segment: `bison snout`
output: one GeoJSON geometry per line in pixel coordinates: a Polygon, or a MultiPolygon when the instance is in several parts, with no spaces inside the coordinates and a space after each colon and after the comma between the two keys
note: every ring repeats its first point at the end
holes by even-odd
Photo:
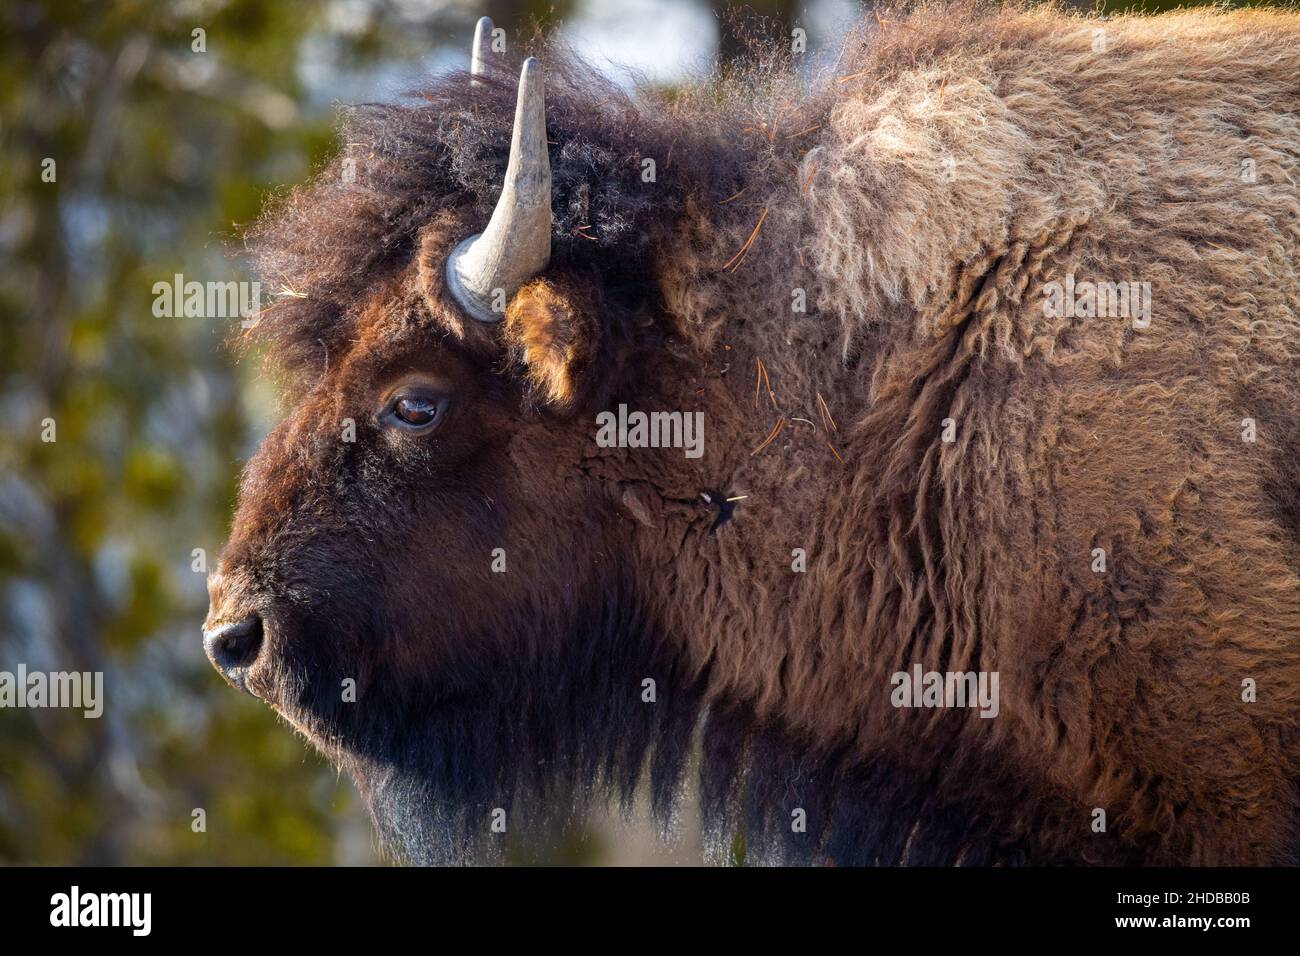
{"type": "Polygon", "coordinates": [[[222,624],[204,632],[204,648],[211,662],[232,685],[251,693],[246,685],[245,678],[248,670],[257,659],[262,649],[264,637],[263,620],[256,614],[238,621],[222,624]]]}

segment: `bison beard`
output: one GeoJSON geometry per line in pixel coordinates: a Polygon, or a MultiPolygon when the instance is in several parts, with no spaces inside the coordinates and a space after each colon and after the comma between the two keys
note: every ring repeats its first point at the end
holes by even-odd
{"type": "Polygon", "coordinates": [[[542,48],[552,221],[550,258],[493,325],[466,313],[443,283],[450,251],[485,228],[503,191],[516,105],[516,66],[440,78],[407,104],[349,110],[334,166],[271,209],[249,238],[267,286],[293,290],[264,312],[253,335],[298,403],[247,469],[231,540],[213,579],[208,641],[232,640],[214,660],[231,681],[259,693],[360,783],[386,846],[411,862],[482,861],[502,851],[490,814],[505,809],[510,831],[569,824],[609,793],[626,800],[647,774],[656,813],[668,822],[698,744],[702,807],[718,858],[738,833],[751,859],[841,864],[1288,863],[1300,854],[1300,320],[1300,141],[1300,27],[1294,14],[1241,11],[1107,20],[959,2],[880,14],[848,38],[836,74],[805,85],[779,49],[700,86],[634,99],[562,51],[542,48]],[[704,413],[708,445],[698,460],[673,449],[599,447],[595,416],[620,407],[704,413]],[[999,673],[997,718],[958,708],[891,708],[892,673],[999,673]],[[1076,288],[1078,282],[1151,291],[1145,322],[1044,307],[1044,288],[1076,288]],[[392,421],[391,387],[423,389],[425,412],[447,397],[448,418],[419,436],[392,421]],[[357,679],[357,701],[339,700],[345,679],[357,679]],[[498,547],[510,571],[488,571],[498,547]]]}
{"type": "Polygon", "coordinates": [[[583,603],[583,624],[565,630],[562,652],[537,655],[513,673],[510,661],[497,661],[449,697],[444,690],[389,672],[374,675],[356,709],[340,703],[336,682],[324,681],[287,708],[310,726],[327,728],[347,742],[343,752],[325,750],[353,773],[370,807],[384,845],[406,861],[425,864],[480,862],[501,858],[506,842],[489,831],[490,814],[499,807],[506,811],[510,833],[551,833],[580,821],[594,796],[613,792],[629,800],[648,762],[655,809],[666,819],[671,813],[689,749],[699,696],[630,611],[635,606],[616,589],[583,603]],[[661,678],[659,705],[649,707],[628,691],[631,676],[650,673],[661,678]]]}
{"type": "MultiPolygon", "coordinates": [[[[744,832],[746,856],[771,863],[861,865],[970,865],[1069,862],[1071,858],[1029,834],[1008,840],[1012,814],[1044,824],[1056,813],[1042,795],[983,755],[950,749],[929,770],[884,757],[862,760],[849,750],[827,751],[762,722],[744,705],[705,706],[702,693],[709,675],[690,676],[649,623],[634,612],[636,595],[614,588],[583,602],[587,627],[566,631],[563,654],[543,655],[515,674],[498,667],[452,697],[395,673],[377,673],[364,689],[364,709],[339,702],[337,661],[288,659],[287,671],[317,675],[311,682],[298,681],[282,708],[333,759],[353,774],[369,806],[384,847],[407,863],[435,865],[480,863],[504,858],[506,842],[488,829],[489,814],[504,809],[512,832],[551,835],[582,821],[591,804],[611,796],[629,805],[643,776],[649,776],[651,809],[670,834],[693,746],[701,748],[700,799],[710,857],[729,860],[733,835],[744,832]],[[631,692],[647,673],[656,675],[654,704],[631,692]],[[795,810],[811,821],[806,830],[790,827],[795,810]]],[[[369,619],[362,629],[382,634],[383,622],[369,619]]],[[[342,621],[329,625],[337,640],[342,621]]]]}

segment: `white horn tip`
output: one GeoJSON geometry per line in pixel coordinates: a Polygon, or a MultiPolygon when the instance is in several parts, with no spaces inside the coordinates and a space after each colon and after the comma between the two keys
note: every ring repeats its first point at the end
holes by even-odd
{"type": "Polygon", "coordinates": [[[470,71],[472,76],[478,76],[484,72],[487,52],[494,27],[494,23],[490,17],[484,16],[477,21],[473,40],[470,71]]]}
{"type": "MultiPolygon", "coordinates": [[[[518,83],[517,106],[518,110],[533,109],[544,110],[544,82],[541,64],[535,57],[529,57],[522,64],[518,83]]],[[[516,114],[517,121],[524,114],[521,112],[516,114]]]]}

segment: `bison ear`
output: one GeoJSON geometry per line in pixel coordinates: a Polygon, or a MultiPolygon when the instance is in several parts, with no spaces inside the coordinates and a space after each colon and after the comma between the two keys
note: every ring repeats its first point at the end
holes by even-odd
{"type": "Polygon", "coordinates": [[[505,319],[505,336],[512,356],[524,366],[530,388],[542,402],[560,410],[570,410],[575,406],[596,351],[597,340],[596,305],[592,295],[571,279],[537,278],[520,288],[508,306],[505,319]]]}

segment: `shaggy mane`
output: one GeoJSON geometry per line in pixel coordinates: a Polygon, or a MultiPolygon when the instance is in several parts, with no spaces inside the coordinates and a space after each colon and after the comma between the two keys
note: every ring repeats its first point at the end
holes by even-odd
{"type": "MultiPolygon", "coordinates": [[[[476,90],[465,70],[446,73],[397,103],[348,106],[340,109],[339,151],[310,183],[272,200],[244,237],[259,277],[274,298],[247,341],[266,343],[271,363],[297,380],[322,364],[350,333],[349,311],[376,278],[393,274],[412,262],[417,233],[446,207],[466,208],[478,222],[487,222],[499,192],[508,158],[519,60],[537,54],[544,67],[553,182],[553,263],[591,266],[611,285],[640,287],[661,279],[671,289],[702,282],[716,283],[718,297],[735,301],[774,270],[786,274],[804,226],[796,197],[808,185],[800,167],[808,151],[808,132],[821,127],[836,104],[960,47],[988,48],[1018,33],[1056,29],[1060,21],[1037,19],[1016,4],[1003,8],[964,0],[948,4],[897,4],[849,33],[832,68],[815,77],[799,77],[785,38],[749,34],[750,56],[729,71],[701,76],[667,92],[636,79],[630,92],[551,37],[538,37],[505,66],[493,60],[476,90]],[[771,213],[749,251],[745,271],[726,268],[765,209],[771,213]],[[642,182],[642,159],[656,160],[656,182],[642,182]],[[673,275],[659,274],[667,262],[673,275]]],[[[709,341],[718,316],[679,301],[680,333],[709,341]]]]}

